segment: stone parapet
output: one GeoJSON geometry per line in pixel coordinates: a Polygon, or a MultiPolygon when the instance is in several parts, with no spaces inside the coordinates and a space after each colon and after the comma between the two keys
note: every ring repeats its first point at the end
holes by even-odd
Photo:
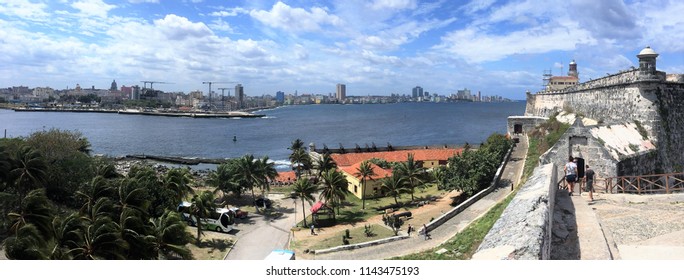
{"type": "Polygon", "coordinates": [[[555,172],[556,166],[552,163],[536,167],[533,174],[521,188],[486,236],[472,259],[523,260],[545,260],[550,258],[551,241],[552,239],[553,213],[558,180],[555,172]]]}

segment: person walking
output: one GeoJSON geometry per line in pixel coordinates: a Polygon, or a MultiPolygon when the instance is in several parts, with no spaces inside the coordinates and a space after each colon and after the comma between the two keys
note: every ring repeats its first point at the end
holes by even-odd
{"type": "Polygon", "coordinates": [[[591,166],[587,165],[586,164],[585,179],[586,191],[590,193],[589,194],[590,201],[593,201],[593,194],[594,190],[593,185],[595,174],[594,170],[589,167],[591,166]]]}
{"type": "Polygon", "coordinates": [[[413,228],[411,224],[408,224],[407,231],[409,237],[410,237],[413,230],[413,228]]]}
{"type": "Polygon", "coordinates": [[[428,230],[425,224],[423,226],[422,232],[423,231],[424,236],[424,240],[426,240],[431,239],[430,234],[429,236],[428,230]]]}
{"type": "Polygon", "coordinates": [[[315,231],[315,226],[312,224],[310,225],[311,235],[316,235],[314,229],[315,231]]]}
{"type": "Polygon", "coordinates": [[[569,189],[569,196],[572,196],[572,194],[574,190],[574,184],[577,178],[577,166],[574,162],[572,156],[569,156],[569,162],[565,164],[564,169],[566,182],[568,183],[569,189]]]}

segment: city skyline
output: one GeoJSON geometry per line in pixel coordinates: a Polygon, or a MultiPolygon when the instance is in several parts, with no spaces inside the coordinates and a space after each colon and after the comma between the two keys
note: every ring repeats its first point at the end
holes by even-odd
{"type": "Polygon", "coordinates": [[[658,69],[670,73],[684,73],[684,48],[682,44],[684,3],[673,1],[546,1],[471,1],[463,4],[446,1],[381,0],[371,1],[266,1],[224,1],[202,0],[175,1],[139,0],[117,1],[87,0],[67,1],[8,0],[0,2],[0,77],[0,87],[18,86],[64,88],[82,87],[109,88],[113,79],[121,86],[142,85],[142,81],[162,81],[154,88],[166,91],[208,91],[202,81],[236,81],[245,87],[245,95],[258,96],[279,91],[323,94],[336,92],[335,84],[345,84],[348,96],[407,94],[418,84],[431,93],[449,95],[465,88],[513,99],[524,99],[524,92],[541,90],[543,72],[550,69],[554,75],[567,75],[568,62],[577,61],[580,83],[639,65],[634,54],[649,44],[658,54],[658,69]]]}

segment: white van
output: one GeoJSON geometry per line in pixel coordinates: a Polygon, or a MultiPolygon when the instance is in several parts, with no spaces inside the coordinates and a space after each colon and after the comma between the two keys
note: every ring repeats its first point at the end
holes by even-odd
{"type": "MultiPolygon", "coordinates": [[[[229,209],[223,208],[217,208],[215,212],[211,214],[208,218],[202,220],[202,227],[208,230],[213,230],[219,232],[228,232],[232,230],[235,222],[235,213],[229,209]]],[[[182,214],[183,219],[187,222],[192,226],[196,226],[197,222],[195,217],[190,214],[190,210],[192,203],[184,201],[178,206],[178,212],[182,214]]]]}

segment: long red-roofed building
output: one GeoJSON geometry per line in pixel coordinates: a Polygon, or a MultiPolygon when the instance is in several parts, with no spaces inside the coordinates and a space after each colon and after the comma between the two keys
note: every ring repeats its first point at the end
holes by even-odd
{"type": "Polygon", "coordinates": [[[448,159],[461,153],[462,148],[441,148],[439,149],[426,149],[404,150],[388,151],[378,152],[346,153],[342,154],[336,153],[331,154],[332,158],[339,167],[350,166],[360,162],[374,158],[382,159],[391,162],[404,162],[408,160],[408,154],[413,154],[414,160],[421,163],[424,168],[431,168],[440,165],[446,165],[448,159]]]}

